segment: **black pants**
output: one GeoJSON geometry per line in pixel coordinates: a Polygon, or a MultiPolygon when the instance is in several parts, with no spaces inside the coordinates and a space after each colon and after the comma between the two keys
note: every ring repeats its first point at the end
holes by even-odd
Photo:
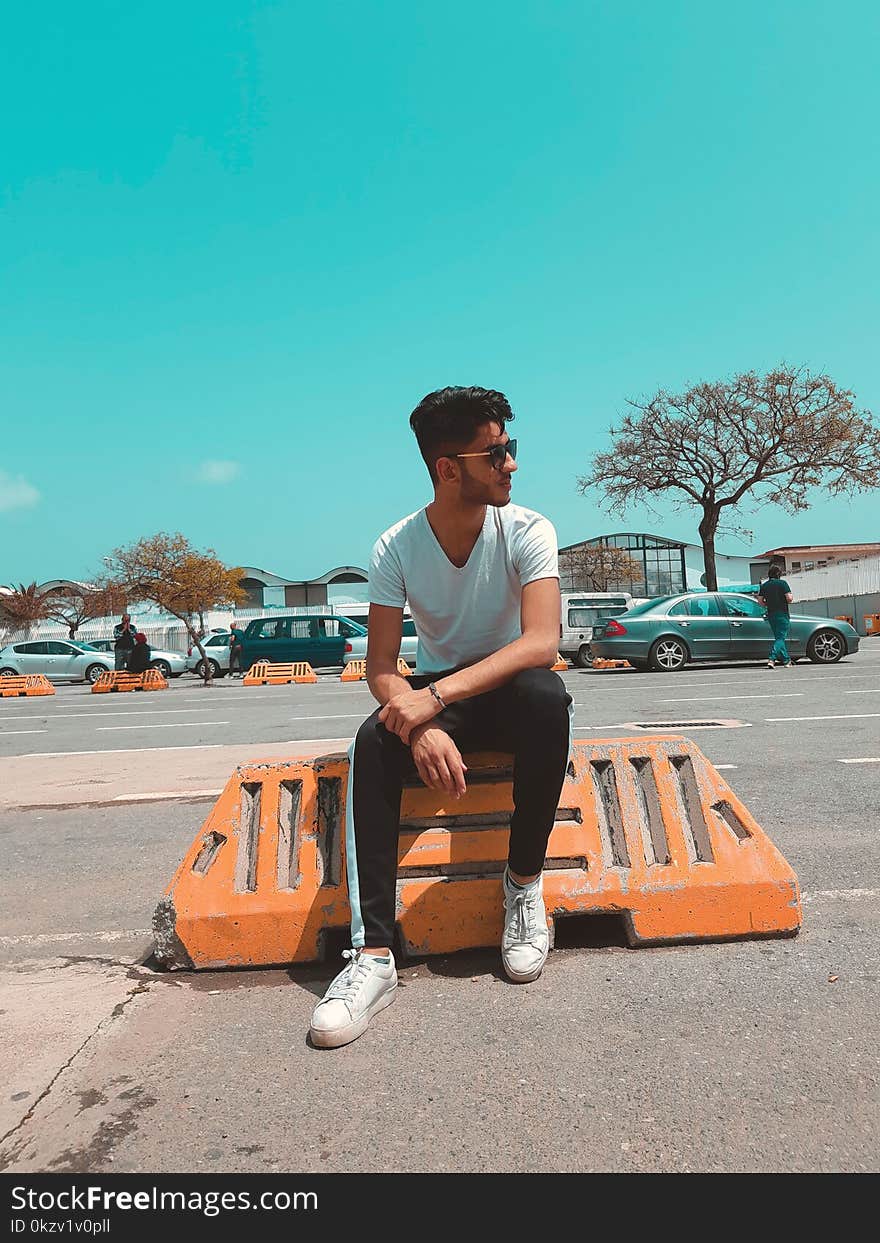
{"type": "MultiPolygon", "coordinates": [[[[502,687],[449,706],[432,721],[453,737],[460,752],[495,749],[514,753],[513,814],[511,820],[508,858],[511,869],[519,875],[534,875],[542,869],[568,761],[571,738],[569,707],[572,701],[558,675],[546,668],[522,671],[502,687]]],[[[351,747],[346,829],[348,881],[352,918],[352,945],[376,948],[392,945],[394,931],[400,807],[403,777],[414,769],[410,748],[378,721],[379,708],[362,724],[351,747]]],[[[412,677],[412,688],[419,689],[443,675],[412,677]]]]}
{"type": "Polygon", "coordinates": [[[242,648],[239,644],[238,646],[230,646],[229,674],[232,675],[237,667],[238,672],[242,673],[242,664],[241,662],[242,648]]]}

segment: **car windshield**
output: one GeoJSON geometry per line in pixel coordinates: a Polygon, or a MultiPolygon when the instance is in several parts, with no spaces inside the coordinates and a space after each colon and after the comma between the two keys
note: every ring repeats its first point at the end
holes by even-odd
{"type": "Polygon", "coordinates": [[[639,616],[654,611],[665,603],[676,598],[671,596],[655,598],[630,608],[623,616],[628,617],[639,616]]]}

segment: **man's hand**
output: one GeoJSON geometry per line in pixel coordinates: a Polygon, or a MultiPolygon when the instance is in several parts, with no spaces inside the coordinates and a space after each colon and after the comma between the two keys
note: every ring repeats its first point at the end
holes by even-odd
{"type": "Polygon", "coordinates": [[[421,780],[430,788],[442,790],[459,799],[466,791],[465,773],[467,768],[457,747],[450,736],[439,727],[428,724],[415,728],[411,735],[411,751],[421,780]]]}
{"type": "Polygon", "coordinates": [[[389,731],[398,735],[405,744],[410,745],[411,733],[416,727],[429,721],[441,710],[436,700],[428,689],[422,690],[407,690],[395,696],[386,703],[379,714],[379,719],[389,731]]]}

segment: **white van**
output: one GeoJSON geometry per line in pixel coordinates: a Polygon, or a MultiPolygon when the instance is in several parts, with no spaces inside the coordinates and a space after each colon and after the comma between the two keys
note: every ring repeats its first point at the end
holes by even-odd
{"type": "Polygon", "coordinates": [[[630,593],[573,592],[562,592],[559,649],[560,654],[581,667],[590,667],[592,660],[590,645],[593,624],[597,619],[619,616],[635,603],[630,593]]]}

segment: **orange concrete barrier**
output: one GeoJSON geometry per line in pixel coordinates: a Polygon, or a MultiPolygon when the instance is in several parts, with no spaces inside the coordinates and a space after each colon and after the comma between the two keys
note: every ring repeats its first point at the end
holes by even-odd
{"type": "Polygon", "coordinates": [[[130,691],[155,691],[168,689],[168,682],[157,669],[148,669],[144,672],[135,674],[125,671],[106,671],[99,675],[97,680],[92,686],[92,693],[100,693],[130,691]]]}
{"type": "Polygon", "coordinates": [[[593,669],[624,668],[629,668],[631,667],[628,661],[624,660],[601,658],[593,658],[592,665],[593,669]]]}
{"type": "Polygon", "coordinates": [[[243,684],[248,686],[274,684],[306,683],[318,683],[318,677],[309,662],[272,663],[259,660],[253,664],[243,679],[243,684]]]}
{"type": "Polygon", "coordinates": [[[880,614],[870,614],[863,617],[864,627],[867,635],[880,635],[880,614]]]}
{"type": "Polygon", "coordinates": [[[854,625],[854,621],[852,617],[848,615],[835,615],[835,620],[840,620],[847,623],[852,626],[854,625]]]}
{"type": "MultiPolygon", "coordinates": [[[[585,913],[622,913],[631,945],[795,933],[802,922],[798,883],[793,870],[711,764],[689,739],[673,736],[575,742],[547,852],[544,891],[551,933],[558,919],[585,913]]],[[[248,763],[237,768],[178,869],[154,915],[155,957],[168,968],[246,967],[318,960],[326,953],[328,936],[344,937],[350,921],[345,875],[345,810],[349,760],[342,754],[311,759],[248,763]]],[[[422,955],[499,944],[502,930],[501,874],[506,859],[512,799],[511,756],[484,753],[466,756],[468,791],[460,801],[449,801],[413,776],[402,796],[397,905],[401,943],[407,952],[422,955]]]]}
{"type": "Polygon", "coordinates": [[[554,671],[562,671],[568,669],[568,664],[561,654],[557,653],[556,662],[550,667],[554,671]]]}
{"type": "Polygon", "coordinates": [[[10,676],[0,678],[0,697],[56,695],[55,689],[51,682],[43,675],[32,675],[10,676]]]}
{"type": "MultiPolygon", "coordinates": [[[[366,659],[358,659],[348,661],[340,677],[340,682],[350,682],[364,680],[366,676],[366,659]]],[[[397,665],[398,672],[405,677],[410,677],[414,672],[403,658],[399,658],[397,665]]]]}

